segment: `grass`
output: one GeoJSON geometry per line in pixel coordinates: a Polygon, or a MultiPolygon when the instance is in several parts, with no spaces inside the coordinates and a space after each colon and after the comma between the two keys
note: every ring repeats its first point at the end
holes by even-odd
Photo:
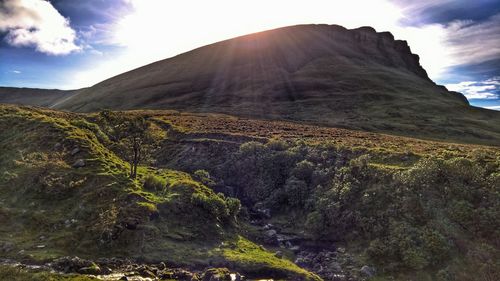
{"type": "Polygon", "coordinates": [[[277,278],[300,278],[304,280],[320,280],[320,278],[313,274],[297,266],[291,261],[284,258],[278,258],[272,253],[244,238],[239,236],[227,242],[227,246],[222,249],[222,256],[232,263],[235,268],[250,275],[258,275],[255,277],[266,277],[266,273],[269,276],[277,276],[277,278]]]}

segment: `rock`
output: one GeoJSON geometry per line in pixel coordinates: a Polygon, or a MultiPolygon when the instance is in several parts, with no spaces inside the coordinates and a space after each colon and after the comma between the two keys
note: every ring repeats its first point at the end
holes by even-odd
{"type": "Polygon", "coordinates": [[[281,251],[277,251],[274,255],[276,257],[281,259],[282,257],[283,259],[283,253],[281,251]]]}
{"type": "Polygon", "coordinates": [[[94,262],[91,266],[87,267],[80,268],[80,269],[76,271],[81,274],[96,275],[97,275],[101,274],[101,270],[99,266],[97,266],[94,262]]]}
{"type": "Polygon", "coordinates": [[[272,229],[265,231],[265,235],[269,238],[275,238],[277,235],[277,231],[273,229],[272,229]]]}
{"type": "Polygon", "coordinates": [[[310,259],[306,257],[298,257],[295,261],[294,263],[301,267],[306,267],[310,265],[311,263],[311,259],[310,259]]]}
{"type": "Polygon", "coordinates": [[[54,145],[54,150],[58,150],[61,149],[62,146],[61,143],[59,143],[59,142],[54,145]]]}
{"type": "Polygon", "coordinates": [[[156,278],[156,276],[152,271],[148,270],[142,270],[138,272],[140,273],[139,274],[143,277],[150,278],[154,278],[152,279],[156,278]]]}
{"type": "Polygon", "coordinates": [[[367,277],[371,278],[372,277],[376,274],[376,269],[373,267],[366,265],[365,265],[360,269],[360,273],[367,277]]]}
{"type": "Polygon", "coordinates": [[[108,275],[112,273],[113,271],[112,269],[106,266],[102,267],[101,268],[101,272],[100,274],[104,275],[108,275]]]}
{"type": "Polygon", "coordinates": [[[244,280],[244,276],[239,274],[240,273],[232,273],[231,275],[230,273],[231,279],[233,281],[240,281],[244,280]]]}
{"type": "Polygon", "coordinates": [[[86,165],[86,163],[84,159],[77,159],[79,160],[75,161],[73,165],[71,165],[75,168],[79,168],[87,166],[86,165]]]}
{"type": "MultiPolygon", "coordinates": [[[[193,273],[190,272],[182,269],[175,269],[172,275],[172,279],[179,280],[194,280],[193,277],[193,273]]],[[[196,280],[198,280],[197,278],[196,280]]]]}
{"type": "Polygon", "coordinates": [[[265,230],[269,230],[273,228],[274,226],[271,224],[267,224],[262,228],[265,230]]]}
{"type": "Polygon", "coordinates": [[[264,204],[261,202],[254,204],[253,210],[257,213],[262,217],[267,218],[271,218],[271,211],[269,208],[265,208],[264,204]]]}
{"type": "Polygon", "coordinates": [[[329,269],[335,272],[341,272],[342,270],[341,265],[337,262],[332,262],[331,264],[330,262],[329,269]]]}
{"type": "Polygon", "coordinates": [[[80,149],[77,147],[73,149],[73,150],[69,153],[73,156],[80,152],[80,149]]]}
{"type": "Polygon", "coordinates": [[[166,264],[163,262],[161,262],[158,266],[159,269],[162,270],[166,270],[167,268],[166,264]]]}
{"type": "Polygon", "coordinates": [[[337,250],[337,252],[344,254],[346,251],[346,249],[342,247],[338,247],[337,250]]]}
{"type": "Polygon", "coordinates": [[[231,277],[230,272],[227,268],[212,268],[205,271],[202,276],[202,281],[231,281],[231,277]]]}
{"type": "Polygon", "coordinates": [[[80,257],[63,257],[53,261],[51,265],[55,269],[66,273],[79,272],[79,270],[83,269],[84,268],[90,268],[92,267],[99,268],[96,264],[91,261],[79,258],[80,257]]]}

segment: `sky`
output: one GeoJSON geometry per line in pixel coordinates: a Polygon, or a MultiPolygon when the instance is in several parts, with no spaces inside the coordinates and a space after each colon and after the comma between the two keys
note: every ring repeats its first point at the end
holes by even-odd
{"type": "Polygon", "coordinates": [[[68,0],[0,0],[0,86],[72,89],[87,87],[116,75],[143,65],[179,54],[204,45],[241,35],[290,25],[318,23],[336,24],[351,28],[363,26],[372,26],[378,31],[390,31],[396,39],[407,40],[413,52],[419,55],[423,66],[434,81],[445,86],[450,90],[462,92],[473,105],[500,110],[500,0],[315,0],[246,0],[88,0],[84,1],[68,0]]]}

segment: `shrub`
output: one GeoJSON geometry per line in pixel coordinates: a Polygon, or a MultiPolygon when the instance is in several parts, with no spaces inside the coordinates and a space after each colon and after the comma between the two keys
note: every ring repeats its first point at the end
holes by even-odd
{"type": "Polygon", "coordinates": [[[232,217],[236,217],[239,213],[241,209],[241,201],[236,198],[228,197],[226,200],[227,209],[229,210],[229,215],[232,217]]]}
{"type": "Polygon", "coordinates": [[[229,210],[227,207],[225,199],[218,195],[211,195],[213,194],[208,195],[201,193],[194,193],[192,196],[192,200],[194,204],[202,208],[212,215],[217,219],[221,220],[225,219],[229,217],[229,210]]]}
{"type": "Polygon", "coordinates": [[[197,181],[198,181],[209,187],[211,187],[215,186],[216,183],[215,182],[211,177],[208,171],[204,170],[196,170],[193,174],[193,178],[197,181]]]}
{"type": "Polygon", "coordinates": [[[300,180],[292,176],[287,182],[284,187],[285,193],[287,197],[287,202],[289,206],[296,207],[300,207],[304,205],[305,201],[309,194],[308,187],[306,183],[302,180],[300,180]]]}
{"type": "Polygon", "coordinates": [[[143,186],[144,188],[145,189],[149,191],[155,191],[153,192],[162,191],[166,186],[166,180],[164,180],[164,179],[154,175],[149,175],[145,178],[143,186]]]}
{"type": "Polygon", "coordinates": [[[442,234],[435,230],[427,227],[423,231],[422,236],[422,240],[425,248],[429,254],[429,261],[432,265],[436,265],[441,262],[444,261],[449,254],[450,249],[450,245],[442,234]]]}
{"type": "Polygon", "coordinates": [[[304,181],[308,183],[310,183],[314,169],[314,164],[306,160],[300,161],[302,162],[297,163],[295,168],[293,169],[292,173],[296,178],[304,181]]]}

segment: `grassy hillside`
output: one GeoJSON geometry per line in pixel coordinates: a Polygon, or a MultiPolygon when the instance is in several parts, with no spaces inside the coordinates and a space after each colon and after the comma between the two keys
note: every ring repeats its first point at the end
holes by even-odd
{"type": "Polygon", "coordinates": [[[136,180],[128,178],[129,165],[113,149],[113,142],[102,128],[92,121],[95,117],[13,106],[0,106],[0,214],[3,224],[0,234],[2,257],[35,262],[47,261],[63,256],[78,256],[90,259],[105,257],[123,257],[141,260],[145,262],[166,262],[173,265],[195,268],[218,264],[235,268],[241,268],[241,272],[259,277],[263,273],[275,276],[314,279],[313,275],[286,260],[279,259],[238,234],[236,218],[240,201],[216,194],[204,185],[192,179],[190,175],[179,171],[141,166],[136,180]],[[152,185],[145,182],[160,182],[152,185]]]}
{"type": "MultiPolygon", "coordinates": [[[[209,267],[227,267],[251,277],[260,278],[366,280],[370,275],[373,280],[490,280],[499,274],[500,151],[497,147],[428,141],[410,138],[276,121],[252,120],[223,115],[182,113],[171,111],[136,111],[78,114],[26,107],[0,106],[0,217],[3,223],[0,233],[0,249],[3,257],[33,262],[48,261],[63,256],[78,256],[91,260],[106,257],[127,257],[146,264],[164,262],[171,266],[199,270],[209,267]],[[118,137],[122,122],[144,117],[151,140],[150,155],[141,162],[136,180],[129,178],[129,153],[118,137]]],[[[0,268],[0,274],[10,268],[0,268]]]]}

